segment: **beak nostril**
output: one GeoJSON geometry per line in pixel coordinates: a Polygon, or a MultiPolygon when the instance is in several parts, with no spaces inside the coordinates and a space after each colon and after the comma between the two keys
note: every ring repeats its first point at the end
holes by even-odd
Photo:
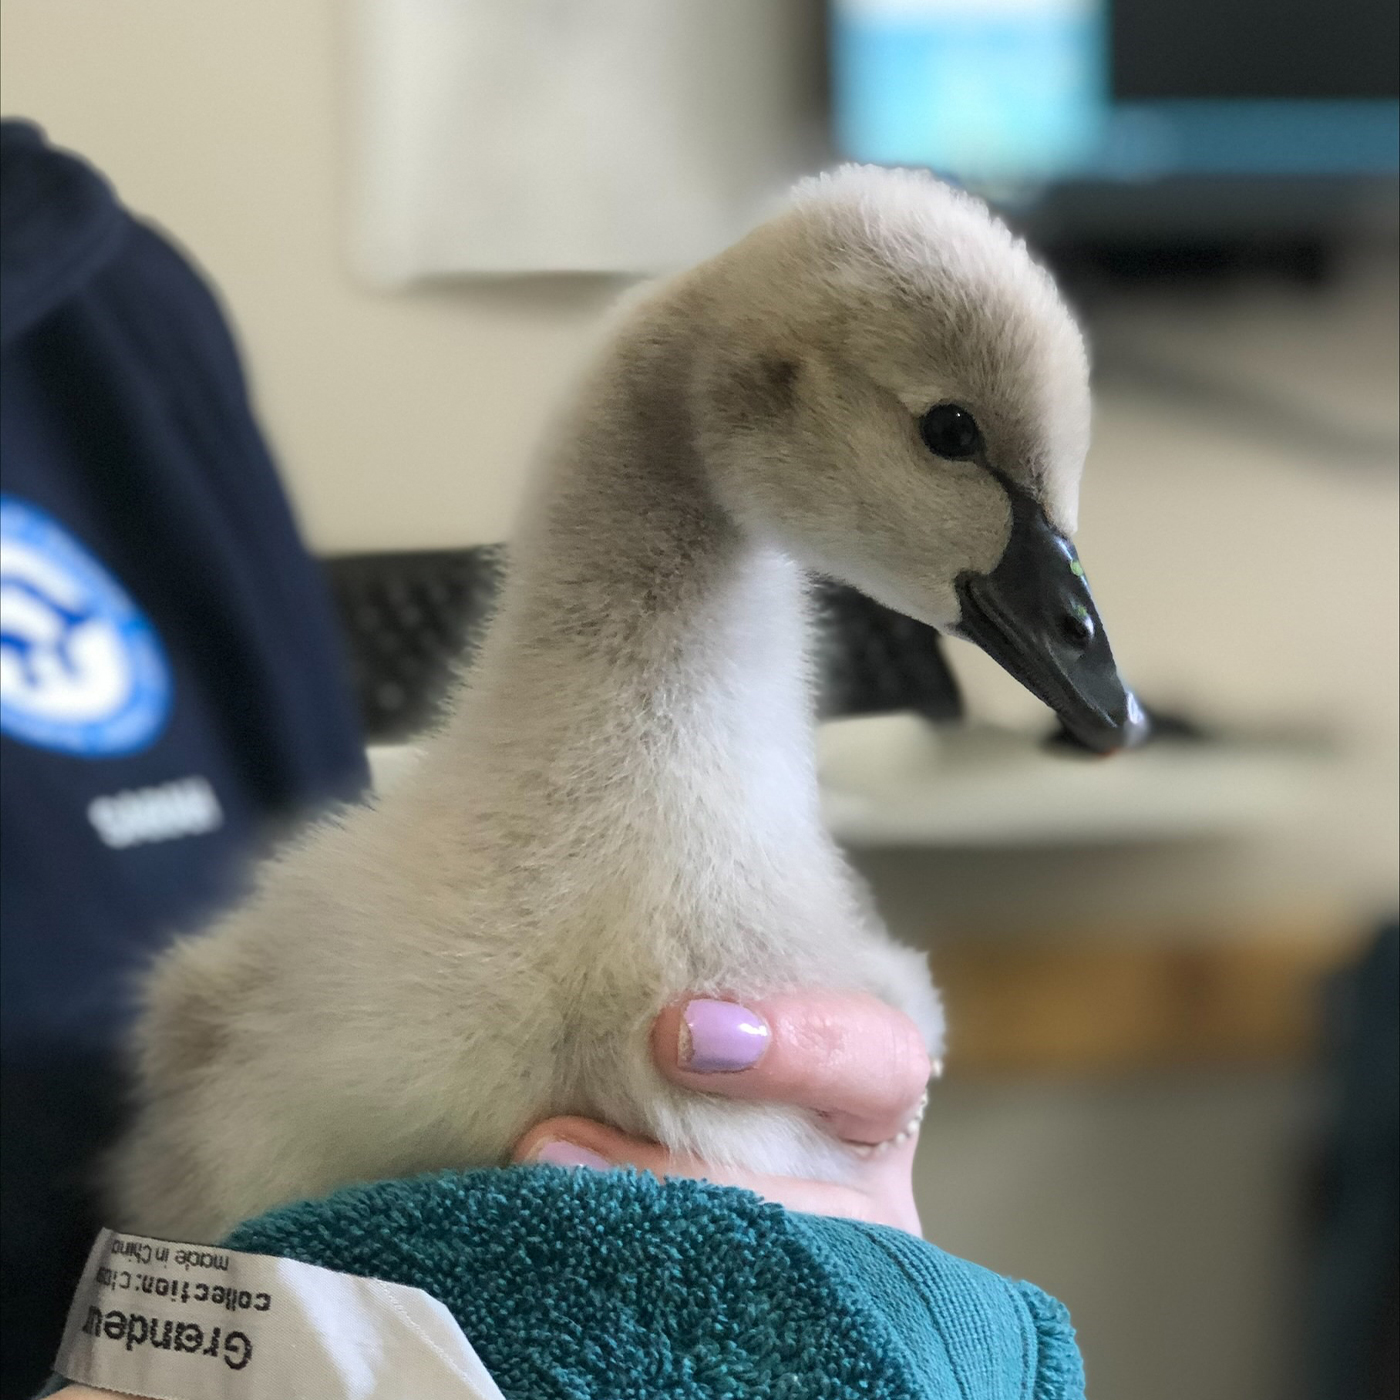
{"type": "Polygon", "coordinates": [[[1060,620],[1060,631],[1065,640],[1071,645],[1081,649],[1086,648],[1093,639],[1095,630],[1092,618],[1085,612],[1070,612],[1063,615],[1060,620]]]}

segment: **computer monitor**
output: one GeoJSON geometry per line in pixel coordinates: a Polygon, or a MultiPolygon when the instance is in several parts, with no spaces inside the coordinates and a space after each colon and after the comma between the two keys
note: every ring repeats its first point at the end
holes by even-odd
{"type": "Polygon", "coordinates": [[[1393,177],[1400,166],[1400,7],[1392,0],[834,0],[831,42],[835,143],[848,158],[931,168],[970,183],[987,185],[1064,181],[1132,182],[1187,177],[1393,177]]]}

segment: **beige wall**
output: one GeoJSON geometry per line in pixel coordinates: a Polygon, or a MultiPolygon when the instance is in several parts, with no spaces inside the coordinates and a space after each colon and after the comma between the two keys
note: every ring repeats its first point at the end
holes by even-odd
{"type": "Polygon", "coordinates": [[[569,279],[524,287],[388,296],[355,286],[346,269],[344,211],[345,7],[330,0],[241,0],[236,5],[183,0],[4,0],[2,110],[31,117],[107,172],[129,205],[153,217],[193,253],[221,290],[242,335],[262,412],[314,545],[325,550],[460,544],[504,535],[523,464],[544,413],[581,352],[608,289],[595,281],[569,279]]]}

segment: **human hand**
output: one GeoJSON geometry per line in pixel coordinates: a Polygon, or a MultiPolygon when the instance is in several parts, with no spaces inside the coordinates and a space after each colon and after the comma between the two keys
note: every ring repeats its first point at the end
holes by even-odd
{"type": "MultiPolygon", "coordinates": [[[[898,1136],[917,1114],[932,1068],[918,1031],[908,1018],[869,995],[809,991],[756,1000],[745,1017],[743,1008],[702,998],[678,1003],[661,1012],[652,1026],[653,1058],[666,1078],[684,1087],[734,1098],[802,1106],[818,1113],[834,1136],[852,1144],[881,1143],[898,1136]]],[[[537,1125],[518,1142],[513,1160],[599,1168],[630,1165],[658,1175],[695,1177],[741,1187],[797,1211],[867,1220],[921,1233],[910,1180],[918,1132],[869,1156],[853,1155],[857,1172],[850,1186],[719,1169],[587,1119],[560,1116],[537,1125]]],[[[57,1393],[65,1400],[135,1400],[72,1384],[57,1393]]]]}
{"type": "Polygon", "coordinates": [[[816,991],[756,999],[749,1008],[699,997],[670,1006],[657,1017],[652,1030],[653,1059],[664,1077],[683,1087],[733,1098],[796,1105],[816,1111],[834,1136],[853,1145],[888,1143],[878,1151],[863,1155],[853,1146],[854,1178],[848,1186],[713,1168],[702,1161],[581,1117],[557,1117],[535,1126],[517,1144],[514,1161],[600,1169],[628,1165],[662,1176],[695,1177],[746,1188],[795,1210],[871,1221],[921,1233],[912,1190],[912,1168],[918,1129],[892,1143],[918,1115],[932,1068],[919,1031],[908,1018],[870,995],[816,991]]]}

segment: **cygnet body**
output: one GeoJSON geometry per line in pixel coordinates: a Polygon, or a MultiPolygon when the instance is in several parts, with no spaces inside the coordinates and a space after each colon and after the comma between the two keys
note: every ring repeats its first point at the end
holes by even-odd
{"type": "Polygon", "coordinates": [[[798,986],[867,990],[911,1015],[934,1056],[942,1052],[943,1018],[922,957],[893,943],[822,822],[814,763],[805,594],[806,571],[824,571],[929,624],[979,640],[1098,748],[1112,748],[1134,725],[1070,546],[1089,424],[1087,365],[1081,337],[1048,276],[983,205],[925,176],[852,167],[799,187],[786,211],[717,258],[632,299],[552,435],[518,532],[500,608],[451,712],[405,781],[377,802],[321,824],[266,866],[252,899],[209,931],[180,940],[154,969],[138,1031],[140,1106],[113,1164],[113,1196],[121,1225],[176,1239],[209,1240],[264,1208],[356,1181],[504,1162],[525,1129],[552,1114],[586,1114],[721,1164],[842,1181],[857,1160],[804,1110],[689,1093],[663,1082],[649,1058],[648,1028],[659,1008],[685,991],[741,999],[798,986]]]}

